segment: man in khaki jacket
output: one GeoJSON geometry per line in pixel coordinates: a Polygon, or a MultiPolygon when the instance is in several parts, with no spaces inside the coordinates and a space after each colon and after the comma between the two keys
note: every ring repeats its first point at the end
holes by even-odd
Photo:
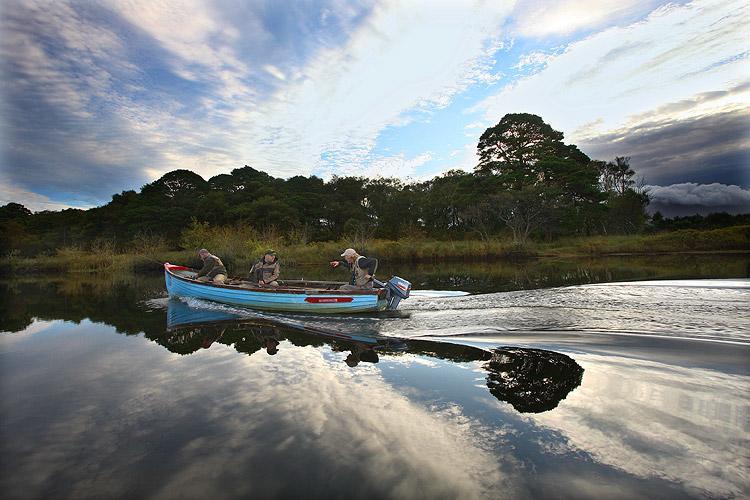
{"type": "Polygon", "coordinates": [[[205,282],[224,283],[227,277],[227,271],[220,258],[211,254],[207,249],[200,249],[198,253],[199,256],[204,262],[203,266],[196,276],[197,281],[205,282]]]}
{"type": "Polygon", "coordinates": [[[280,266],[276,253],[272,250],[268,250],[258,262],[251,268],[250,275],[250,279],[259,286],[264,286],[279,287],[277,280],[280,275],[280,266]]]}
{"type": "Polygon", "coordinates": [[[349,269],[351,273],[349,283],[340,287],[339,290],[356,290],[369,289],[373,288],[373,276],[377,268],[378,262],[377,258],[368,258],[360,255],[352,248],[348,248],[340,255],[345,259],[342,261],[331,261],[330,264],[333,268],[343,265],[349,269]]]}

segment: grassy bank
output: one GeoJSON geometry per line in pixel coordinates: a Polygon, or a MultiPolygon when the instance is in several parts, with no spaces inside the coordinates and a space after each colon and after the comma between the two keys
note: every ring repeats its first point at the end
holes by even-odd
{"type": "Polygon", "coordinates": [[[712,230],[700,230],[690,229],[652,234],[600,236],[572,239],[565,239],[546,244],[535,245],[536,252],[541,255],[568,256],[587,256],[625,254],[652,254],[694,252],[719,252],[750,251],[750,225],[746,225],[712,230]]]}
{"type": "MultiPolygon", "coordinates": [[[[750,250],[750,226],[736,226],[714,230],[685,230],[647,235],[631,235],[599,236],[561,240],[549,243],[530,243],[522,248],[504,240],[478,241],[444,241],[421,239],[319,242],[304,244],[292,244],[272,235],[261,238],[231,232],[223,229],[201,235],[196,241],[182,242],[188,248],[205,246],[222,258],[232,274],[244,274],[265,249],[275,248],[287,266],[321,263],[337,258],[344,247],[353,246],[369,256],[374,256],[386,262],[429,262],[497,260],[514,258],[600,256],[623,254],[638,254],[643,255],[688,252],[742,252],[750,250]]],[[[157,246],[140,248],[137,252],[123,253],[105,245],[89,250],[74,248],[60,249],[53,255],[24,258],[12,255],[6,256],[4,270],[11,273],[60,271],[79,272],[119,271],[123,272],[159,270],[164,261],[195,266],[199,264],[193,250],[171,251],[157,246]]]]}

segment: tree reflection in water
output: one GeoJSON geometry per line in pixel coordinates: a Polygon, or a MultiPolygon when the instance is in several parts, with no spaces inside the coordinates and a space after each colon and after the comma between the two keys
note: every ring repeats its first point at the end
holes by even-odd
{"type": "Polygon", "coordinates": [[[499,400],[510,404],[520,413],[539,413],[554,409],[567,395],[581,384],[584,369],[570,357],[553,351],[518,347],[501,347],[488,351],[475,347],[444,342],[376,336],[371,336],[363,341],[361,336],[357,340],[347,339],[346,335],[317,327],[308,327],[297,321],[290,323],[262,318],[239,318],[231,313],[192,308],[180,300],[170,300],[168,304],[168,326],[164,335],[156,341],[174,353],[187,354],[209,347],[215,342],[232,346],[239,352],[250,354],[265,349],[267,354],[274,355],[278,352],[280,341],[285,340],[296,346],[329,346],[333,352],[349,352],[344,361],[349,367],[356,368],[361,362],[378,363],[381,356],[420,355],[460,363],[486,361],[481,367],[488,372],[486,382],[491,394],[499,400]]]}
{"type": "Polygon", "coordinates": [[[553,409],[573,390],[581,384],[584,369],[568,356],[547,350],[511,347],[493,349],[491,361],[484,366],[490,372],[487,378],[487,384],[491,392],[497,399],[508,402],[518,411],[524,413],[540,413],[553,409]]]}

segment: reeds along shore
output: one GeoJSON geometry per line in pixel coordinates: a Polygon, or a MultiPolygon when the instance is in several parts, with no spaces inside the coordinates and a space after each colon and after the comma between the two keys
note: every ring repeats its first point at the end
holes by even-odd
{"type": "Polygon", "coordinates": [[[273,235],[255,239],[249,230],[246,234],[226,228],[214,228],[200,235],[187,235],[182,242],[183,250],[168,249],[158,241],[142,244],[132,249],[117,249],[114,244],[98,242],[87,249],[72,247],[58,249],[54,254],[28,258],[12,254],[5,256],[5,273],[42,272],[161,271],[161,264],[166,261],[198,266],[194,248],[206,247],[221,257],[232,273],[242,273],[249,269],[265,249],[275,249],[287,265],[301,265],[325,262],[337,258],[343,248],[353,246],[365,254],[389,262],[429,262],[472,261],[552,257],[599,256],[622,254],[656,254],[690,252],[750,252],[750,225],[711,230],[684,230],[648,235],[627,235],[597,236],[560,240],[548,243],[531,243],[520,247],[504,240],[478,240],[444,241],[428,239],[372,240],[298,243],[273,235]]]}

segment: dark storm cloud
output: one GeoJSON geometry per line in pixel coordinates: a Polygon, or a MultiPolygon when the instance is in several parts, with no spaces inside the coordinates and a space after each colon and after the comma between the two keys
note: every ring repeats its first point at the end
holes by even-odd
{"type": "Polygon", "coordinates": [[[750,107],[679,121],[675,120],[653,121],[593,138],[579,144],[583,151],[593,158],[610,159],[616,156],[630,156],[632,168],[650,184],[664,185],[688,182],[733,184],[745,187],[750,186],[750,107]]]}
{"type": "Polygon", "coordinates": [[[704,214],[713,212],[744,213],[750,213],[750,190],[744,189],[738,186],[715,183],[708,184],[686,183],[682,183],[665,186],[646,186],[650,196],[651,202],[648,208],[651,213],[659,211],[666,216],[704,214]]]}

